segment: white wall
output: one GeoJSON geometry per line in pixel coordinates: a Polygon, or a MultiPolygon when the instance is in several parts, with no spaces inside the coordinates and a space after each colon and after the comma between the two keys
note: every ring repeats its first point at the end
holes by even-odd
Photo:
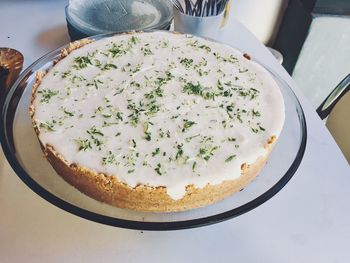
{"type": "Polygon", "coordinates": [[[280,23],[283,16],[284,11],[288,4],[288,0],[232,0],[230,13],[239,21],[243,24],[262,42],[266,44],[273,42],[275,36],[278,31],[278,27],[280,23]]]}

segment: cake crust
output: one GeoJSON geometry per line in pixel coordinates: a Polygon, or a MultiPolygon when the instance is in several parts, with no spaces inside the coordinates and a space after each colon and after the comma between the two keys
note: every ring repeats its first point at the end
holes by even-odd
{"type": "Polygon", "coordinates": [[[261,157],[252,164],[242,164],[242,173],[240,177],[234,180],[226,181],[217,185],[207,185],[203,188],[197,188],[192,185],[186,186],[186,193],[184,197],[178,200],[173,200],[167,193],[165,187],[151,187],[142,185],[132,188],[121,182],[114,176],[98,173],[75,164],[70,164],[65,161],[64,158],[57,153],[52,146],[48,145],[44,146],[43,149],[45,156],[59,175],[67,182],[85,194],[99,201],[104,202],[117,207],[140,211],[159,212],[178,212],[209,205],[221,200],[241,190],[253,180],[260,172],[267,160],[268,156],[274,145],[275,139],[274,137],[265,145],[268,152],[265,156],[261,157]]]}

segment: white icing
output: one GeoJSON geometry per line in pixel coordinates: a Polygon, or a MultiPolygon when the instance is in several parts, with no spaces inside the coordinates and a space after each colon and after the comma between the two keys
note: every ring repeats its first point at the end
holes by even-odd
{"type": "Polygon", "coordinates": [[[98,172],[116,176],[121,181],[132,187],[142,184],[155,187],[160,186],[167,187],[167,193],[175,200],[182,198],[185,193],[185,187],[192,184],[200,188],[210,184],[214,185],[241,177],[241,163],[252,163],[265,154],[264,145],[271,136],[280,134],[284,120],[284,107],[282,95],[277,85],[269,73],[257,64],[244,58],[241,53],[228,46],[193,37],[163,32],[154,32],[115,36],[94,42],[72,52],[49,71],[38,88],[34,103],[35,109],[34,118],[40,130],[39,138],[43,144],[50,144],[70,163],[74,163],[98,172]],[[200,85],[217,94],[221,92],[218,79],[225,90],[231,90],[233,97],[215,95],[215,99],[205,99],[201,95],[184,93],[184,86],[189,82],[200,85]],[[157,89],[157,77],[164,78],[171,73],[171,79],[161,86],[162,96],[156,96],[156,103],[160,110],[153,115],[146,115],[150,99],[144,95],[157,89]],[[130,125],[130,106],[132,102],[146,111],[141,111],[136,126],[130,125]],[[240,95],[233,89],[242,86],[245,92],[251,88],[258,90],[256,98],[240,95]],[[90,60],[84,68],[74,68],[76,58],[88,55],[90,60]],[[125,54],[113,56],[110,50],[114,45],[123,44],[122,50],[127,50],[125,54]],[[79,150],[78,140],[88,140],[90,144],[86,150],[79,150]],[[241,113],[242,124],[236,117],[230,118],[237,109],[248,111],[241,113]],[[144,122],[151,122],[148,127],[152,140],[146,140],[144,122]],[[200,148],[212,150],[212,154],[207,159],[200,148]],[[48,90],[52,91],[46,102],[43,94],[48,90]],[[118,111],[123,113],[122,120],[116,116],[118,111]],[[206,136],[211,137],[212,141],[203,142],[206,136]],[[104,122],[117,124],[103,127],[104,122]],[[92,135],[88,133],[93,127],[97,128],[92,135]],[[225,62],[222,58],[228,59],[231,55],[235,58],[225,62]],[[186,65],[183,59],[194,60],[186,65]],[[176,146],[181,143],[182,154],[176,146]],[[48,129],[47,125],[41,123],[52,125],[52,130],[48,129]],[[227,121],[226,129],[221,121],[227,121]],[[64,72],[71,72],[64,77],[64,72]],[[232,102],[234,107],[229,111],[232,102]],[[170,138],[166,137],[169,130],[170,138]],[[105,66],[110,69],[102,70],[105,66]],[[98,146],[100,140],[103,144],[98,146]]]}

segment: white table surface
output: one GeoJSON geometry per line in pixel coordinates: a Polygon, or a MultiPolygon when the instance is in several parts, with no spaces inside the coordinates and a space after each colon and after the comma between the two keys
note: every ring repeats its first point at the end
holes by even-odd
{"type": "MultiPolygon", "coordinates": [[[[151,262],[239,262],[350,262],[350,170],[348,165],[334,141],[310,105],[304,98],[289,75],[278,64],[264,46],[257,41],[243,26],[231,19],[222,40],[248,52],[274,69],[293,87],[301,102],[306,115],[308,130],[308,139],[306,152],[299,169],[289,183],[274,197],[259,207],[237,218],[213,225],[189,230],[159,232],[130,230],[107,226],[85,220],[64,211],[47,202],[29,189],[14,173],[0,150],[0,262],[151,262]]],[[[0,45],[16,48],[25,55],[25,67],[45,53],[69,41],[65,27],[64,7],[67,1],[59,0],[55,1],[21,0],[2,1],[0,3],[0,45]]]]}

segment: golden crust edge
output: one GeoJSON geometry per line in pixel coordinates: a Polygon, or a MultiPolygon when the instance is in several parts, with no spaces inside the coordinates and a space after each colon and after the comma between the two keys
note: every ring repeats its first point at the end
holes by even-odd
{"type": "Polygon", "coordinates": [[[166,187],[153,187],[142,185],[133,188],[118,180],[116,176],[99,173],[89,169],[74,164],[70,164],[50,145],[45,146],[41,145],[47,159],[58,174],[67,182],[83,193],[97,200],[117,207],[140,211],[159,212],[173,212],[182,211],[209,205],[221,200],[241,190],[253,180],[258,175],[265,164],[276,140],[273,135],[265,147],[267,153],[263,156],[259,157],[253,164],[241,164],[242,172],[240,177],[234,180],[228,180],[216,185],[207,184],[204,188],[197,188],[191,184],[186,187],[186,194],[179,200],[173,200],[167,193],[166,187]]]}

